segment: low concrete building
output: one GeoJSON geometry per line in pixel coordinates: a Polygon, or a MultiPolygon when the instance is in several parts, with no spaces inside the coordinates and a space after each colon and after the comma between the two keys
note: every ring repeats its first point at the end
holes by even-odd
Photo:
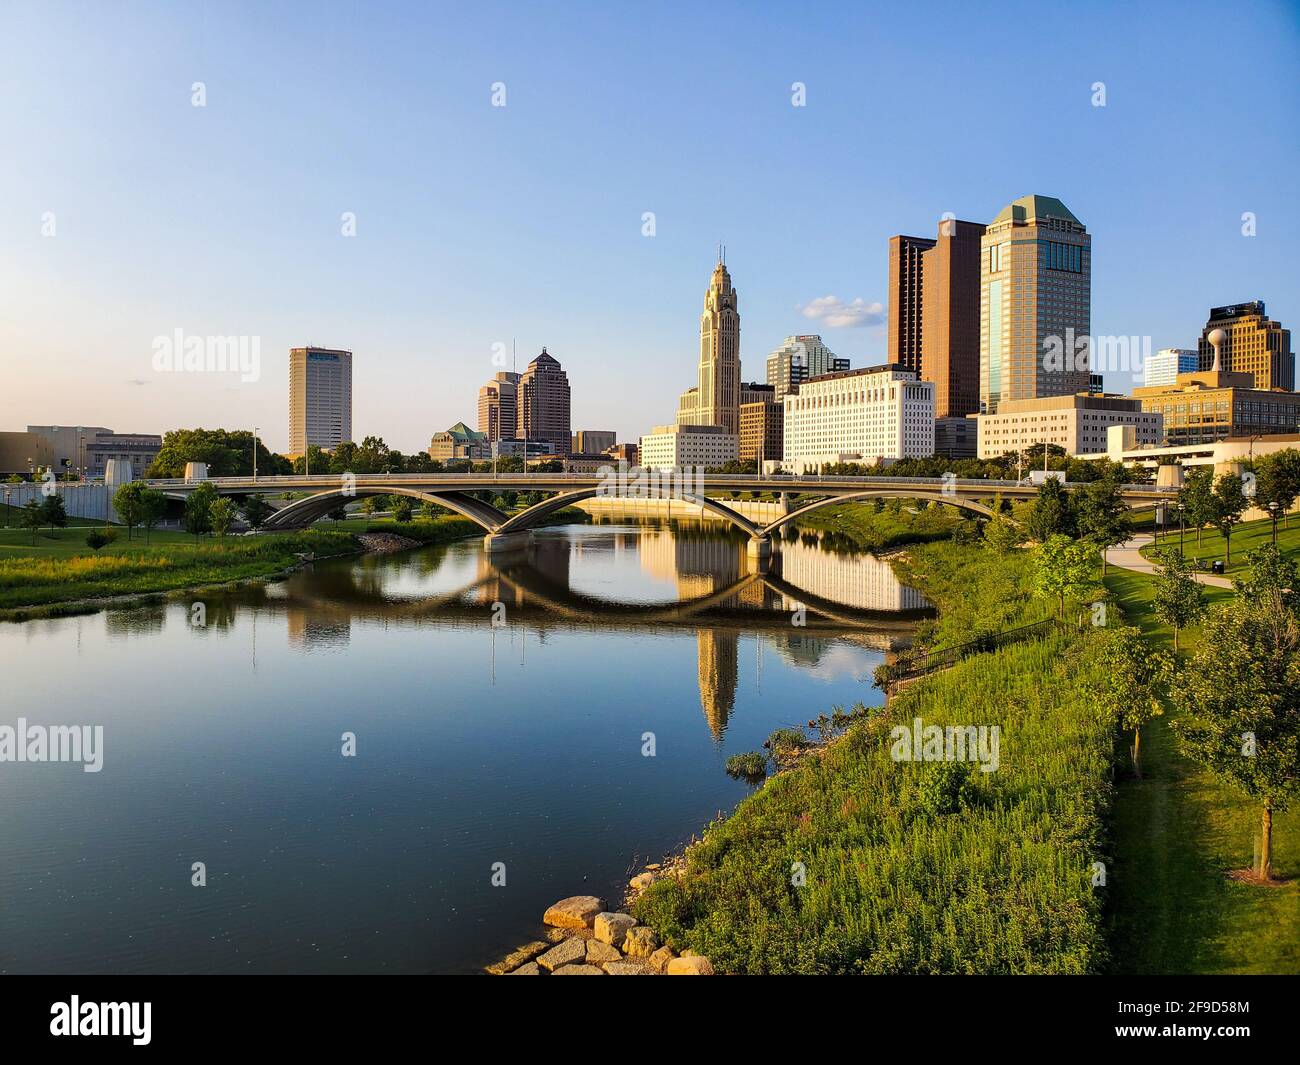
{"type": "Polygon", "coordinates": [[[1132,398],[1105,394],[1084,393],[1002,401],[996,414],[978,414],[978,458],[996,458],[1044,443],[1061,447],[1069,456],[1102,451],[1107,447],[1107,430],[1114,425],[1129,425],[1134,428],[1136,442],[1155,446],[1162,441],[1162,416],[1155,412],[1144,412],[1142,402],[1132,398]]]}
{"type": "Polygon", "coordinates": [[[445,461],[460,459],[482,460],[491,458],[491,446],[486,433],[472,430],[462,422],[458,422],[447,430],[434,434],[427,452],[432,460],[445,461]]]}
{"type": "Polygon", "coordinates": [[[593,455],[602,453],[616,444],[617,440],[617,432],[612,430],[577,430],[572,434],[571,443],[571,451],[573,455],[593,455]]]}
{"type": "Polygon", "coordinates": [[[0,432],[0,475],[9,476],[15,474],[29,478],[35,470],[54,469],[59,474],[55,450],[44,436],[30,432],[0,432]]]}
{"type": "Polygon", "coordinates": [[[640,464],[647,469],[672,469],[701,466],[707,468],[716,467],[738,459],[738,435],[727,432],[722,426],[704,425],[667,425],[654,427],[651,433],[641,437],[639,448],[640,464]]]}
{"type": "Polygon", "coordinates": [[[1280,389],[1255,389],[1252,373],[1208,370],[1177,375],[1173,385],[1134,388],[1134,395],[1144,410],[1160,414],[1163,419],[1165,442],[1171,445],[1205,443],[1236,437],[1293,433],[1300,429],[1300,394],[1280,389]]]}

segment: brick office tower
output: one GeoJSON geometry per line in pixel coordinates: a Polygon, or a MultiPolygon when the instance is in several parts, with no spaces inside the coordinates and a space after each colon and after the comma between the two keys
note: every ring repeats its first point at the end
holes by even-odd
{"type": "Polygon", "coordinates": [[[1213,369],[1213,351],[1208,337],[1215,328],[1223,329],[1226,335],[1221,346],[1221,371],[1253,374],[1255,388],[1262,390],[1277,388],[1295,390],[1295,361],[1290,342],[1290,331],[1268,317],[1262,300],[1248,303],[1212,308],[1199,343],[1199,370],[1206,371],[1213,369]]]}
{"type": "Polygon", "coordinates": [[[981,239],[986,227],[982,224],[947,218],[940,223],[938,241],[922,255],[922,304],[921,379],[935,383],[936,418],[964,417],[979,412],[980,352],[980,261],[981,239]]]}
{"type": "Polygon", "coordinates": [[[920,373],[922,362],[922,321],[923,287],[922,255],[936,245],[933,239],[900,235],[889,240],[888,325],[888,362],[920,373]]]}
{"type": "Polygon", "coordinates": [[[555,455],[568,455],[571,444],[571,393],[567,376],[560,364],[543,348],[541,354],[534,359],[520,377],[517,390],[517,411],[516,438],[553,443],[555,455]]]}

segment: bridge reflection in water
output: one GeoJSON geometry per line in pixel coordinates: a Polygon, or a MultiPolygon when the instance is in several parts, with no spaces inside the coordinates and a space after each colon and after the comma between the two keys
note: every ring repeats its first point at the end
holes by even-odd
{"type": "Polygon", "coordinates": [[[474,544],[455,544],[402,556],[370,557],[346,564],[324,563],[257,592],[258,608],[285,612],[290,644],[303,650],[334,649],[348,642],[353,618],[400,625],[459,623],[489,628],[495,641],[494,611],[507,634],[517,625],[541,634],[556,628],[597,627],[616,630],[686,627],[696,630],[700,705],[711,732],[720,737],[735,706],[742,635],[756,640],[759,664],[767,651],[802,669],[818,670],[832,644],[846,642],[886,653],[886,661],[909,645],[916,621],[932,612],[923,595],[899,582],[888,563],[848,546],[832,534],[804,534],[781,541],[780,550],[765,560],[750,557],[745,538],[708,526],[677,522],[671,526],[552,529],[538,535],[532,547],[516,556],[491,555],[474,544]],[[626,573],[633,559],[645,582],[632,589],[620,582],[615,600],[603,585],[602,572],[626,573]]]}

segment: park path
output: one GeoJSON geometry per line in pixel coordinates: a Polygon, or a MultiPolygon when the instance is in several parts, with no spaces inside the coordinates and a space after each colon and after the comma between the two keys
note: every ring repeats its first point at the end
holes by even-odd
{"type": "MultiPolygon", "coordinates": [[[[1107,564],[1152,576],[1157,572],[1156,567],[1139,553],[1141,549],[1151,544],[1154,538],[1148,534],[1140,534],[1119,545],[1106,551],[1107,564]]],[[[1230,589],[1234,586],[1229,578],[1193,571],[1194,579],[1207,586],[1230,589]]]]}

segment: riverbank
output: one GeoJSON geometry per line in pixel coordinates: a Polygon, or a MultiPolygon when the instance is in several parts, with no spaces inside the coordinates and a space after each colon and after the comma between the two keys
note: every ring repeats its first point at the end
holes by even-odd
{"type": "Polygon", "coordinates": [[[396,534],[418,546],[447,542],[482,533],[477,524],[456,515],[429,521],[359,523],[361,529],[314,528],[298,532],[226,537],[225,542],[172,536],[161,542],[146,543],[141,534],[129,542],[122,537],[100,555],[83,546],[79,553],[66,537],[49,537],[47,551],[40,542],[25,555],[0,558],[0,619],[19,620],[41,613],[85,609],[138,596],[280,577],[308,561],[361,553],[365,547],[358,537],[362,533],[396,534]]]}
{"type": "MultiPolygon", "coordinates": [[[[1112,794],[1112,731],[1097,721],[1085,689],[1096,668],[1091,633],[1057,632],[1044,639],[977,656],[910,686],[877,715],[856,722],[826,748],[813,748],[743,801],[730,817],[712,823],[685,853],[683,874],[651,884],[633,903],[632,914],[673,948],[706,954],[722,973],[1093,973],[1107,967],[1104,893],[1093,887],[1095,868],[1108,860],[1106,831],[1112,794]],[[911,734],[917,718],[925,725],[996,728],[1000,746],[997,772],[962,763],[901,760],[895,727],[911,734]]],[[[1048,608],[1033,596],[1029,553],[1000,557],[983,548],[941,544],[915,547],[903,567],[907,579],[941,607],[930,638],[946,645],[960,632],[1036,621],[1048,608]]]]}

